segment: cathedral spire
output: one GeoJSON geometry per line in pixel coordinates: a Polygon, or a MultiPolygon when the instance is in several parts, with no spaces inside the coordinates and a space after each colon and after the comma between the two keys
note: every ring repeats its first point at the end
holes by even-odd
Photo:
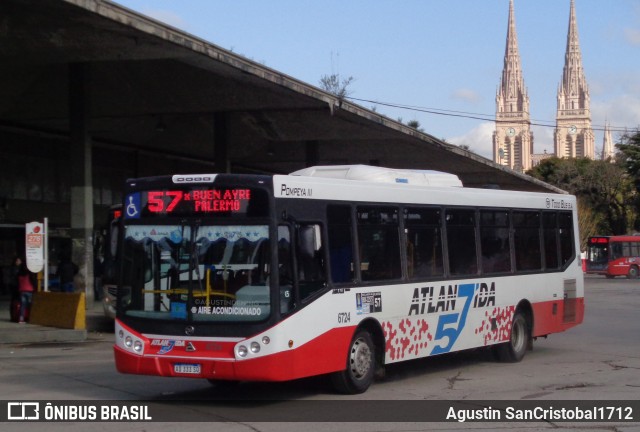
{"type": "Polygon", "coordinates": [[[571,0],[570,7],[570,15],[564,66],[561,87],[566,103],[565,109],[571,109],[578,107],[589,109],[589,94],[583,69],[581,53],[579,41],[578,28],[575,10],[575,1],[571,0]]]}
{"type": "Polygon", "coordinates": [[[505,52],[505,60],[510,56],[515,56],[519,59],[518,45],[516,29],[514,9],[513,0],[510,0],[509,9],[508,23],[507,40],[505,52]]]}
{"type": "Polygon", "coordinates": [[[577,23],[575,11],[575,0],[570,0],[570,12],[569,27],[567,45],[567,52],[574,51],[580,52],[579,43],[577,23]]]}
{"type": "Polygon", "coordinates": [[[502,97],[504,101],[510,103],[512,108],[509,111],[529,112],[529,102],[522,74],[521,60],[519,52],[513,0],[510,0],[509,7],[508,27],[503,69],[500,86],[498,93],[502,97]]]}
{"type": "Polygon", "coordinates": [[[590,101],[589,92],[583,68],[579,42],[578,29],[575,7],[575,0],[570,0],[570,13],[565,56],[565,63],[563,69],[562,79],[559,86],[557,100],[557,121],[555,135],[555,152],[557,157],[594,157],[594,136],[591,124],[590,101]]]}
{"type": "Polygon", "coordinates": [[[503,69],[499,87],[496,96],[496,129],[493,135],[494,157],[495,162],[523,172],[531,167],[531,156],[533,144],[533,137],[530,131],[529,100],[522,73],[521,59],[519,54],[514,7],[514,1],[510,0],[509,5],[508,26],[503,69]]]}

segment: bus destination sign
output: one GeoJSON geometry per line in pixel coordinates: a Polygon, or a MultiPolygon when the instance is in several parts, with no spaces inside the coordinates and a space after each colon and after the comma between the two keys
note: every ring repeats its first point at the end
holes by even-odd
{"type": "Polygon", "coordinates": [[[608,237],[591,237],[589,241],[590,241],[591,244],[608,244],[609,240],[608,237]]]}
{"type": "Polygon", "coordinates": [[[136,192],[127,195],[125,201],[125,217],[129,219],[143,217],[150,217],[164,215],[190,215],[228,213],[246,213],[257,191],[246,188],[215,188],[209,189],[196,188],[192,189],[172,189],[152,190],[136,192]]]}

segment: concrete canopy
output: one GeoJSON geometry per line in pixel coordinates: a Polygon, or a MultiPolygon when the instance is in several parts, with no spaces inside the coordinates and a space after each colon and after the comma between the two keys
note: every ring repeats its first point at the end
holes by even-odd
{"type": "Polygon", "coordinates": [[[0,81],[0,130],[69,136],[69,64],[89,65],[91,92],[89,132],[94,142],[212,162],[215,171],[271,173],[286,173],[315,164],[373,164],[398,168],[433,169],[458,174],[465,186],[480,187],[489,184],[512,190],[561,192],[556,188],[498,165],[487,159],[447,143],[350,102],[339,100],[331,94],[176,29],[105,0],[3,0],[0,4],[0,81]],[[224,150],[219,147],[216,131],[222,118],[226,129],[224,150]]]}

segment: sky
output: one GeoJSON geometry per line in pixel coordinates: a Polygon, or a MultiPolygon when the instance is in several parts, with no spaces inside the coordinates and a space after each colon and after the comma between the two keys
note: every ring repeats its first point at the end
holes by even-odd
{"type": "MultiPolygon", "coordinates": [[[[268,67],[318,87],[322,76],[336,74],[343,78],[354,77],[348,88],[352,102],[404,123],[416,119],[424,132],[457,145],[466,145],[474,152],[491,159],[496,93],[503,67],[510,0],[145,0],[115,0],[121,5],[158,20],[268,67]]],[[[591,96],[591,118],[596,138],[596,153],[602,148],[604,123],[610,123],[616,143],[624,130],[635,131],[640,127],[640,0],[575,0],[579,36],[583,65],[591,96]]],[[[533,126],[535,153],[552,152],[558,88],[562,76],[569,20],[570,0],[514,0],[516,27],[525,85],[529,92],[531,122],[547,126],[533,126]]]]}

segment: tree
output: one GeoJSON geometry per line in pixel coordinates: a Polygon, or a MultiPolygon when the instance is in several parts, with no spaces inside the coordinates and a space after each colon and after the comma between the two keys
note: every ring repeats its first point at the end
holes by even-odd
{"type": "Polygon", "coordinates": [[[420,128],[420,124],[419,121],[415,120],[411,120],[407,122],[407,126],[408,126],[417,130],[421,132],[424,132],[424,129],[420,128]]]}
{"type": "Polygon", "coordinates": [[[596,214],[588,204],[583,199],[579,198],[577,199],[578,211],[578,221],[580,236],[580,247],[582,251],[586,250],[588,239],[589,237],[599,235],[600,233],[598,226],[601,219],[600,215],[596,214]]]}
{"type": "Polygon", "coordinates": [[[636,198],[636,194],[631,181],[622,168],[618,165],[612,164],[606,161],[593,161],[589,160],[590,164],[585,164],[581,173],[582,179],[582,184],[578,194],[586,198],[595,212],[603,216],[599,227],[614,234],[625,234],[632,230],[635,218],[635,213],[633,204],[636,198]]]}
{"type": "Polygon", "coordinates": [[[622,136],[619,143],[615,145],[619,151],[617,152],[616,163],[624,169],[633,183],[635,190],[635,200],[631,203],[634,209],[633,227],[636,231],[640,229],[640,141],[640,129],[632,133],[628,133],[622,136]]]}
{"type": "Polygon", "coordinates": [[[352,76],[344,79],[341,79],[339,74],[323,75],[320,80],[320,87],[324,90],[337,96],[340,101],[342,101],[348,96],[353,92],[348,90],[349,85],[355,80],[352,76]]]}
{"type": "Polygon", "coordinates": [[[593,227],[587,226],[586,222],[592,223],[596,222],[596,232],[601,235],[612,234],[625,234],[632,228],[636,213],[633,205],[637,195],[627,173],[618,165],[603,161],[592,160],[587,158],[569,159],[550,158],[542,161],[539,165],[528,171],[529,175],[533,176],[577,196],[582,203],[583,211],[588,208],[592,212],[588,218],[581,218],[580,231],[584,233],[593,232],[593,227]]]}
{"type": "Polygon", "coordinates": [[[630,176],[633,178],[636,189],[640,191],[640,131],[637,131],[632,134],[626,134],[621,137],[621,142],[615,145],[619,149],[618,157],[618,163],[622,165],[630,176]]]}

